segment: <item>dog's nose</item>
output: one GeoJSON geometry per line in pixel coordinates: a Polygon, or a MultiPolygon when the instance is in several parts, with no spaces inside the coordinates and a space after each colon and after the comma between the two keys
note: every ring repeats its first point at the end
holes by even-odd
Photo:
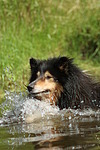
{"type": "Polygon", "coordinates": [[[31,92],[33,88],[31,86],[27,86],[28,91],[31,92]]]}

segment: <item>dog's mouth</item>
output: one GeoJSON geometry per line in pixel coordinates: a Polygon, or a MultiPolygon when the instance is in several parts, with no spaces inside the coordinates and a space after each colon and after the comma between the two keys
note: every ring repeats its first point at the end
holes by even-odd
{"type": "Polygon", "coordinates": [[[31,97],[33,97],[39,100],[44,100],[49,98],[49,95],[51,91],[50,90],[36,91],[37,90],[30,92],[29,95],[31,97]]]}
{"type": "Polygon", "coordinates": [[[38,100],[42,101],[43,100],[44,101],[45,99],[45,101],[49,99],[50,97],[49,96],[51,91],[49,90],[45,90],[41,91],[34,91],[31,93],[30,94],[30,95],[38,100]]]}
{"type": "Polygon", "coordinates": [[[42,91],[34,91],[31,93],[29,94],[35,95],[39,95],[46,94],[50,94],[50,90],[44,90],[42,91]]]}

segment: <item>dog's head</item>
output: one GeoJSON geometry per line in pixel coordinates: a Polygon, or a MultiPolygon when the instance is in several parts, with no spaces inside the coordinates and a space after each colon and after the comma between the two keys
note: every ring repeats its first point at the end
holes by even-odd
{"type": "Polygon", "coordinates": [[[61,93],[63,92],[63,84],[65,83],[65,79],[68,72],[68,64],[70,60],[66,57],[57,57],[59,58],[54,58],[46,60],[41,60],[43,61],[37,60],[33,58],[30,59],[31,75],[30,82],[28,86],[27,87],[30,94],[35,98],[41,100],[50,101],[51,104],[57,104],[58,99],[61,97],[61,93]]]}

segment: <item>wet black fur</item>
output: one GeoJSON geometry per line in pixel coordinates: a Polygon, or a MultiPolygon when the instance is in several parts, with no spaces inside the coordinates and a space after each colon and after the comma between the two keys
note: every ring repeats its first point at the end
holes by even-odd
{"type": "Polygon", "coordinates": [[[72,108],[76,109],[79,108],[81,109],[90,107],[95,109],[100,108],[100,83],[95,83],[88,75],[84,73],[75,65],[73,63],[72,59],[70,59],[66,57],[57,57],[59,58],[54,58],[40,61],[33,58],[30,59],[31,73],[30,83],[37,79],[37,72],[40,71],[42,75],[45,71],[48,71],[54,76],[55,82],[59,82],[59,84],[61,84],[63,88],[63,93],[62,91],[61,96],[58,100],[57,106],[58,105],[60,109],[67,108],[72,108]]]}

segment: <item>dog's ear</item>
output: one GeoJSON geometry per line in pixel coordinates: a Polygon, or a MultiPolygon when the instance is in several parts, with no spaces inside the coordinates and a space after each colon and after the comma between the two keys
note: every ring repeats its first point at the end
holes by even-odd
{"type": "Polygon", "coordinates": [[[35,68],[37,65],[37,60],[33,58],[30,58],[30,65],[31,69],[35,68]]]}
{"type": "Polygon", "coordinates": [[[73,60],[68,58],[64,56],[63,57],[59,57],[57,64],[57,65],[61,71],[65,71],[67,74],[68,68],[69,63],[73,62],[71,61],[73,60]]]}
{"type": "Polygon", "coordinates": [[[68,63],[68,61],[67,57],[60,57],[58,63],[59,69],[63,71],[64,69],[65,71],[68,63]]]}

